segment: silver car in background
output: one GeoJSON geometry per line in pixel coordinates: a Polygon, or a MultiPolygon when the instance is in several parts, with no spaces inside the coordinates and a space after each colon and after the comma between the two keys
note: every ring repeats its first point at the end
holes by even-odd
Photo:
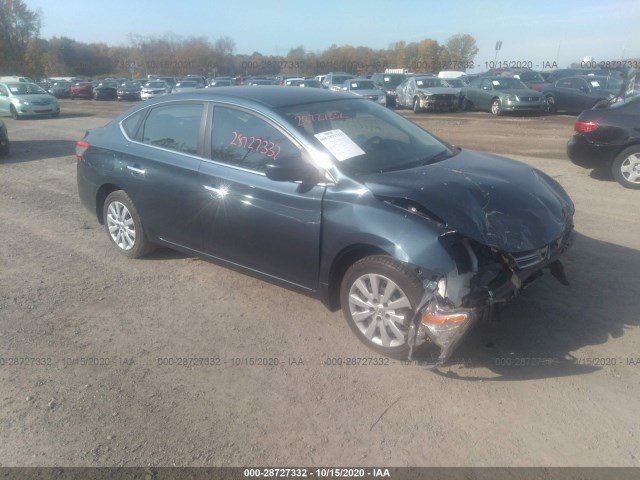
{"type": "Polygon", "coordinates": [[[146,83],[143,87],[141,91],[141,98],[143,101],[157,96],[166,94],[171,93],[171,88],[165,81],[159,80],[153,80],[146,83]]]}
{"type": "Polygon", "coordinates": [[[377,86],[372,80],[365,78],[352,78],[344,82],[342,86],[342,90],[349,92],[355,95],[375,101],[382,105],[386,105],[386,94],[384,90],[377,86]]]}
{"type": "Polygon", "coordinates": [[[396,106],[399,108],[412,108],[415,113],[431,110],[444,110],[455,111],[459,108],[460,88],[453,88],[443,79],[433,76],[417,76],[405,79],[396,89],[397,95],[396,106]]]}

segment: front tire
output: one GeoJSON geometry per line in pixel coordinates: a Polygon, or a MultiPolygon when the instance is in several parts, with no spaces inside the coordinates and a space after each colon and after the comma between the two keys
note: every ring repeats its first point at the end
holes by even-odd
{"type": "Polygon", "coordinates": [[[413,101],[413,112],[417,114],[422,112],[423,110],[420,106],[420,101],[416,96],[413,101]]]}
{"type": "Polygon", "coordinates": [[[409,267],[388,256],[374,255],[362,259],[354,263],[346,272],[341,283],[341,305],[348,324],[359,339],[372,350],[387,356],[400,359],[406,358],[409,351],[408,338],[409,328],[414,312],[422,297],[424,291],[421,280],[409,267]]]}
{"type": "Polygon", "coordinates": [[[471,102],[469,101],[467,97],[463,97],[461,101],[461,109],[464,111],[471,111],[473,107],[471,102]]]}
{"type": "Polygon", "coordinates": [[[490,109],[492,114],[496,116],[500,116],[503,113],[500,100],[496,98],[496,99],[492,100],[490,109]]]}
{"type": "Polygon", "coordinates": [[[554,97],[550,96],[549,96],[545,98],[545,103],[546,107],[545,109],[547,114],[553,114],[557,113],[557,105],[556,105],[554,97]]]}
{"type": "Polygon", "coordinates": [[[13,105],[11,105],[10,108],[10,112],[12,116],[12,118],[16,120],[20,120],[21,117],[19,115],[17,111],[13,105]]]}
{"type": "Polygon", "coordinates": [[[142,222],[133,202],[127,194],[123,190],[118,190],[108,195],[105,201],[103,209],[103,216],[105,228],[108,236],[112,243],[120,253],[130,258],[138,258],[143,256],[152,251],[154,248],[153,244],[149,242],[144,230],[142,222]]]}
{"type": "Polygon", "coordinates": [[[615,180],[623,186],[623,187],[633,189],[640,189],[640,145],[635,145],[624,150],[615,158],[612,164],[612,174],[615,180]]]}

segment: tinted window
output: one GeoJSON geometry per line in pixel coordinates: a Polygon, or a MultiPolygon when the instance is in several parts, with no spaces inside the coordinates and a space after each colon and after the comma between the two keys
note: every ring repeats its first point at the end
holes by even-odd
{"type": "Polygon", "coordinates": [[[212,156],[214,160],[253,170],[264,171],[268,161],[275,161],[284,156],[301,157],[300,150],[280,131],[260,118],[242,111],[218,106],[214,109],[212,136],[212,156]]]}
{"type": "Polygon", "coordinates": [[[147,111],[148,110],[141,110],[128,117],[121,122],[122,127],[128,137],[132,139],[136,138],[136,134],[141,123],[147,111]]]}
{"type": "Polygon", "coordinates": [[[198,140],[203,107],[201,104],[178,104],[174,105],[156,107],[150,113],[145,122],[143,133],[143,142],[149,144],[185,153],[194,154],[198,153],[198,140]]]}

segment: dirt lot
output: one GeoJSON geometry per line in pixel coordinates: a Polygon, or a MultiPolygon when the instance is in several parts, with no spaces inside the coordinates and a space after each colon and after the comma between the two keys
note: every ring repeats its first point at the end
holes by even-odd
{"type": "Polygon", "coordinates": [[[142,465],[213,466],[276,465],[401,466],[640,466],[640,340],[639,325],[640,247],[639,192],[624,189],[608,178],[597,178],[570,163],[563,149],[575,119],[570,116],[493,118],[487,113],[405,115],[458,146],[508,155],[545,170],[566,188],[576,203],[577,242],[564,259],[571,285],[565,288],[547,274],[507,307],[502,322],[476,327],[448,365],[435,371],[391,360],[387,365],[346,366],[347,358],[376,358],[350,331],[340,312],[329,313],[319,302],[204,261],[163,249],[142,260],[129,260],[115,252],[97,221],[80,206],[76,187],[74,145],[86,129],[102,125],[128,105],[64,100],[60,119],[6,121],[12,141],[12,153],[0,165],[0,466],[131,466],[142,465]],[[209,365],[176,366],[184,359],[207,358],[209,365]],[[273,365],[249,365],[255,357],[273,365]]]}

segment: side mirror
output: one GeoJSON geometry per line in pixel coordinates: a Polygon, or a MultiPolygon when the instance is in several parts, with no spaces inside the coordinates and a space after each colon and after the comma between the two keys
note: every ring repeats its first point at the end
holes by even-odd
{"type": "Polygon", "coordinates": [[[267,164],[265,171],[267,178],[276,181],[301,182],[308,183],[316,183],[321,181],[321,175],[317,168],[309,162],[304,160],[301,156],[284,156],[267,164]]]}

